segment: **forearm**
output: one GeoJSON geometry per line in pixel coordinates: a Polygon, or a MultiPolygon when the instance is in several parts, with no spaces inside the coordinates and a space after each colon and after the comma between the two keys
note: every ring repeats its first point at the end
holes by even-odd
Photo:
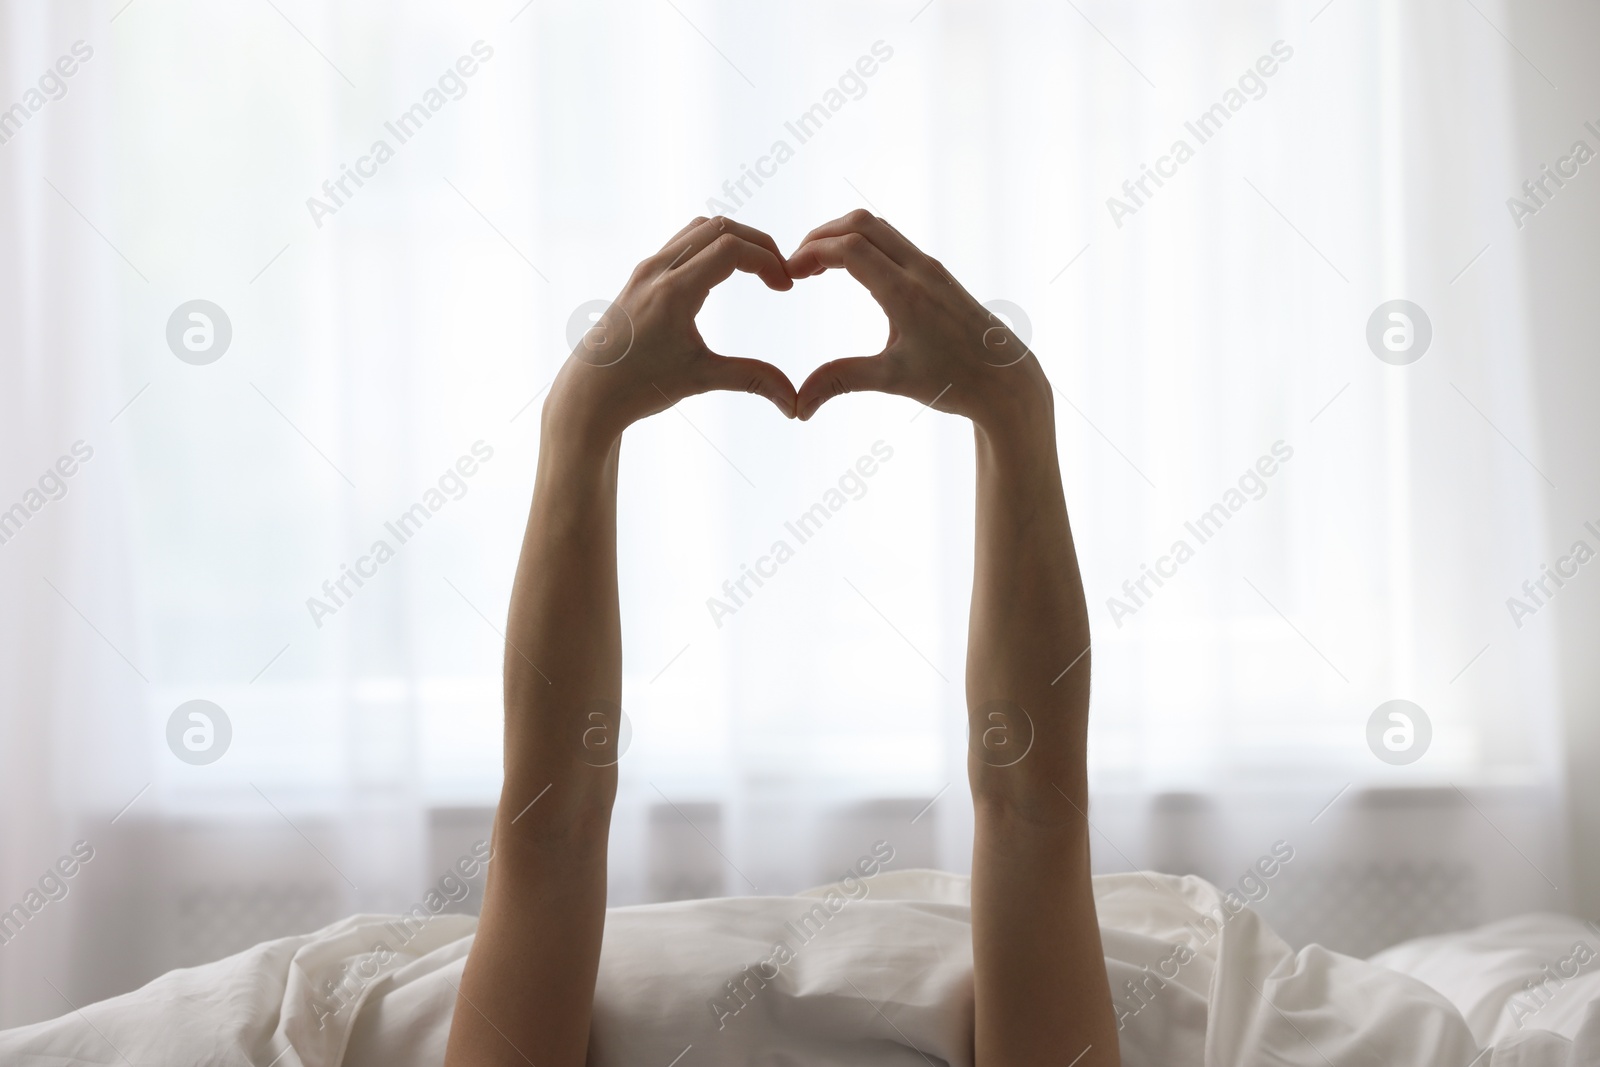
{"type": "Polygon", "coordinates": [[[1051,386],[1023,340],[894,227],[861,209],[812,231],[788,262],[795,279],[842,267],[864,283],[890,319],[890,339],[880,355],[833,360],[812,372],[799,391],[797,411],[804,420],[832,397],[860,389],[884,390],[971,419],[976,429],[978,485],[975,577],[969,632],[967,688],[971,734],[968,762],[976,817],[972,889],[976,1067],[1043,1064],[1111,1067],[1119,1061],[1117,1038],[1090,880],[1085,761],[1089,688],[1088,623],[1056,459],[1051,386]]]}
{"type": "Polygon", "coordinates": [[[1118,1064],[1116,1029],[1093,901],[1087,820],[1086,739],[1090,667],[1088,617],[1059,474],[1052,413],[1047,392],[1042,403],[976,431],[978,519],[967,672],[967,693],[974,740],[968,760],[975,805],[973,900],[976,1010],[975,1052],[977,1065],[1065,1064],[1086,1050],[1077,1067],[1118,1064]]]}
{"type": "Polygon", "coordinates": [[[618,441],[596,445],[563,433],[546,415],[532,505],[511,598],[505,659],[505,777],[494,829],[493,855],[477,942],[465,970],[450,1042],[449,1067],[486,1064],[581,1065],[585,1060],[605,914],[607,839],[615,786],[621,687],[621,654],[615,536],[618,441]]]}
{"type": "Polygon", "coordinates": [[[608,808],[616,783],[614,759],[621,699],[621,640],[616,557],[616,505],[620,437],[597,439],[566,430],[551,413],[542,432],[535,490],[511,597],[504,664],[506,804],[518,804],[515,788],[548,789],[549,808],[575,816],[596,804],[608,808]]]}
{"type": "Polygon", "coordinates": [[[1090,668],[1088,617],[1059,474],[1051,406],[1045,403],[1004,421],[996,430],[975,426],[977,482],[975,558],[966,679],[968,706],[975,715],[987,706],[1016,720],[993,743],[1024,747],[1028,754],[1013,764],[1004,752],[980,748],[971,764],[973,794],[982,804],[1012,806],[1032,821],[1061,822],[1068,811],[1056,785],[1080,805],[1084,763],[1090,668]]]}
{"type": "Polygon", "coordinates": [[[792,418],[796,393],[785,375],[770,363],[710,353],[693,322],[710,289],[738,270],[758,275],[774,290],[792,287],[772,237],[732,220],[698,218],[637,267],[615,301],[595,320],[553,382],[545,402],[535,491],[510,602],[505,659],[505,777],[494,830],[492,861],[476,938],[466,963],[446,1054],[447,1067],[534,1063],[542,1067],[580,1067],[585,1061],[605,918],[607,842],[621,738],[621,645],[616,556],[616,501],[620,440],[627,427],[685,398],[717,388],[761,393],[792,418]]]}

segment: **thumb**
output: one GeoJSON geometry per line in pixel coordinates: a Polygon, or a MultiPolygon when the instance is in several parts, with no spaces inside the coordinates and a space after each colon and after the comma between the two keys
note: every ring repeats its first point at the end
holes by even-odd
{"type": "Polygon", "coordinates": [[[786,375],[776,367],[761,360],[711,354],[709,371],[703,378],[704,391],[719,390],[748,392],[758,394],[772,401],[786,417],[793,418],[795,413],[796,390],[786,375]]]}
{"type": "Polygon", "coordinates": [[[807,378],[799,390],[797,401],[797,417],[807,421],[824,402],[845,393],[868,390],[873,391],[891,392],[891,369],[887,357],[879,355],[868,357],[849,357],[830,361],[816,368],[807,378]]]}

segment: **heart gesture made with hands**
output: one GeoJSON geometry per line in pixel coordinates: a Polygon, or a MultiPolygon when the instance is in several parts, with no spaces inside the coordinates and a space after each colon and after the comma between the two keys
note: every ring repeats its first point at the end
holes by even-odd
{"type": "Polygon", "coordinates": [[[723,217],[695,219],[635,269],[621,292],[580,341],[554,383],[545,407],[546,419],[562,420],[586,438],[613,441],[629,424],[662,411],[686,397],[714,390],[742,390],[767,397],[788,417],[808,420],[825,401],[844,393],[871,390],[900,395],[983,424],[1006,419],[1011,408],[1049,387],[1037,360],[1005,324],[970,295],[947,271],[883,219],[858,209],[811,231],[787,260],[767,233],[723,217]],[[780,369],[762,360],[719,355],[709,350],[694,322],[711,289],[737,270],[757,275],[773,290],[789,290],[796,281],[833,268],[844,268],[867,289],[888,316],[889,332],[886,348],[876,355],[832,359],[813,370],[798,390],[780,369]],[[1012,368],[1013,374],[996,374],[996,368],[1012,368]]]}
{"type": "MultiPolygon", "coordinates": [[[[1039,362],[1009,328],[888,222],[863,210],[814,228],[786,259],[770,235],[724,218],[697,218],[640,265],[563,364],[544,401],[535,485],[506,625],[504,776],[482,916],[464,969],[445,1062],[451,1067],[533,1063],[575,1067],[607,1058],[590,1039],[614,1024],[597,1010],[612,808],[618,793],[624,671],[617,541],[621,440],[629,424],[714,389],[759,393],[790,418],[807,419],[838,394],[866,390],[896,394],[972,421],[975,480],[973,587],[964,674],[970,738],[966,763],[973,801],[971,1036],[963,1053],[981,1067],[1064,1063],[1116,1067],[1119,1041],[1091,883],[1087,769],[1090,627],[1059,470],[1051,387],[1039,362]],[[694,322],[712,289],[737,270],[754,274],[775,291],[835,267],[848,271],[876,300],[888,318],[888,342],[878,354],[826,359],[798,388],[771,362],[712,353],[694,322]]],[[[699,989],[706,976],[662,972],[673,983],[699,989]]]]}

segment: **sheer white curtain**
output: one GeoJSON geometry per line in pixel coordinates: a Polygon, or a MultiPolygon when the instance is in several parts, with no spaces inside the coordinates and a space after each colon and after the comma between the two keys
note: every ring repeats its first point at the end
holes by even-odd
{"type": "MultiPolygon", "coordinates": [[[[6,506],[80,437],[96,450],[69,492],[0,549],[6,656],[3,902],[92,825],[110,861],[24,932],[45,961],[77,938],[115,946],[61,968],[74,996],[109,992],[178,957],[153,942],[226,917],[200,893],[277,885],[286,923],[407,905],[437,874],[439,825],[477,826],[498,793],[500,629],[534,469],[541,392],[566,354],[572,317],[712,200],[791,247],[812,225],[864,203],[893,220],[980,296],[1020,307],[1055,385],[1061,453],[1096,633],[1092,780],[1107,809],[1101,867],[1174,859],[1137,811],[1154,794],[1267,796],[1238,844],[1190,850],[1208,872],[1267,847],[1285,802],[1302,824],[1344,785],[1531,789],[1534,826],[1558,822],[1551,656],[1539,636],[1510,628],[1503,602],[1547,556],[1515,259],[1499,199],[1522,179],[1512,143],[1513,99],[1527,73],[1477,13],[1441,3],[1258,3],[1216,12],[1176,3],[753,7],[729,4],[151,4],[132,5],[7,6],[6,84],[28,84],[81,38],[95,57],[0,150],[4,224],[6,506]],[[1393,768],[1367,750],[1367,717],[1394,697],[1425,707],[1434,735],[1425,759],[1393,768]],[[1372,309],[1400,297],[1427,309],[1433,346],[1409,367],[1380,363],[1364,340],[1372,309]],[[168,717],[193,698],[224,708],[233,738],[221,760],[192,766],[168,751],[168,717]],[[165,339],[173,309],[200,298],[224,309],[233,340],[215,363],[181,362],[165,339]],[[285,889],[284,856],[302,861],[315,908],[285,889]],[[1185,528],[1221,502],[1230,517],[1203,543],[1185,528]],[[421,502],[429,517],[403,540],[389,527],[421,502]]],[[[906,861],[964,870],[968,836],[961,678],[972,543],[971,441],[962,425],[894,398],[849,397],[800,426],[741,396],[696,398],[629,432],[620,491],[626,709],[632,723],[613,842],[613,900],[795,889],[888,838],[906,861]],[[831,517],[803,541],[789,527],[820,502],[831,517]]],[[[714,349],[771,358],[798,380],[827,357],[876,351],[885,331],[877,306],[847,278],[827,276],[778,295],[741,276],[711,297],[700,323],[714,349]]],[[[6,1023],[64,1010],[17,952],[0,949],[6,1023]]],[[[1560,851],[1519,840],[1542,866],[1560,851]]]]}
{"type": "Polygon", "coordinates": [[[67,1008],[49,981],[76,994],[85,962],[93,953],[79,924],[86,887],[105,866],[112,812],[154,777],[154,762],[142,723],[152,674],[139,652],[145,620],[128,574],[137,550],[129,540],[128,462],[114,415],[124,398],[114,375],[122,322],[125,266],[84,220],[115,218],[116,188],[108,50],[100,49],[78,67],[71,48],[96,20],[82,5],[15,5],[0,8],[0,54],[8,109],[0,123],[0,381],[0,481],[5,509],[0,531],[0,784],[0,907],[42,908],[19,934],[13,909],[0,924],[0,1021],[8,1023],[58,1014],[67,1008]],[[74,75],[63,79],[56,65],[65,56],[74,75]],[[55,865],[62,860],[75,874],[64,880],[55,865]]]}

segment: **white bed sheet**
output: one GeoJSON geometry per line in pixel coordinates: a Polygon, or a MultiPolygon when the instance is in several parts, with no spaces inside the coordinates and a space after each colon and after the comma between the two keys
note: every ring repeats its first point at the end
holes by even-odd
{"type": "MultiPolygon", "coordinates": [[[[1534,915],[1459,935],[1410,943],[1365,962],[1312,946],[1295,953],[1250,910],[1237,911],[1203,880],[1130,873],[1095,879],[1108,968],[1122,1017],[1122,1062],[1129,1067],[1380,1064],[1399,1067],[1600,1067],[1600,987],[1581,974],[1531,1017],[1508,1006],[1523,983],[1591,934],[1573,919],[1534,915]]],[[[611,909],[596,996],[593,1063],[620,1067],[730,1065],[969,1065],[972,1024],[970,925],[966,878],[935,872],[887,872],[852,888],[826,887],[793,897],[733,898],[611,909]]],[[[251,1064],[255,1067],[434,1067],[441,1063],[455,991],[476,925],[472,918],[442,915],[402,928],[393,916],[355,916],[311,934],[270,941],[210,965],[171,972],[138,990],[41,1024],[0,1032],[0,1064],[39,1067],[73,1064],[251,1064]]],[[[1065,1064],[1082,1050],[1062,1050],[1065,1064]]]]}
{"type": "MultiPolygon", "coordinates": [[[[1495,922],[1470,931],[1410,941],[1375,955],[1371,961],[1418,978],[1448,998],[1460,1012],[1477,1040],[1486,1045],[1504,1043],[1521,1033],[1544,1030],[1572,1038],[1581,1031],[1590,1005],[1600,1002],[1600,927],[1561,914],[1530,914],[1495,922]]],[[[1584,1063],[1600,1063],[1600,1054],[1593,1051],[1584,1063]]]]}

